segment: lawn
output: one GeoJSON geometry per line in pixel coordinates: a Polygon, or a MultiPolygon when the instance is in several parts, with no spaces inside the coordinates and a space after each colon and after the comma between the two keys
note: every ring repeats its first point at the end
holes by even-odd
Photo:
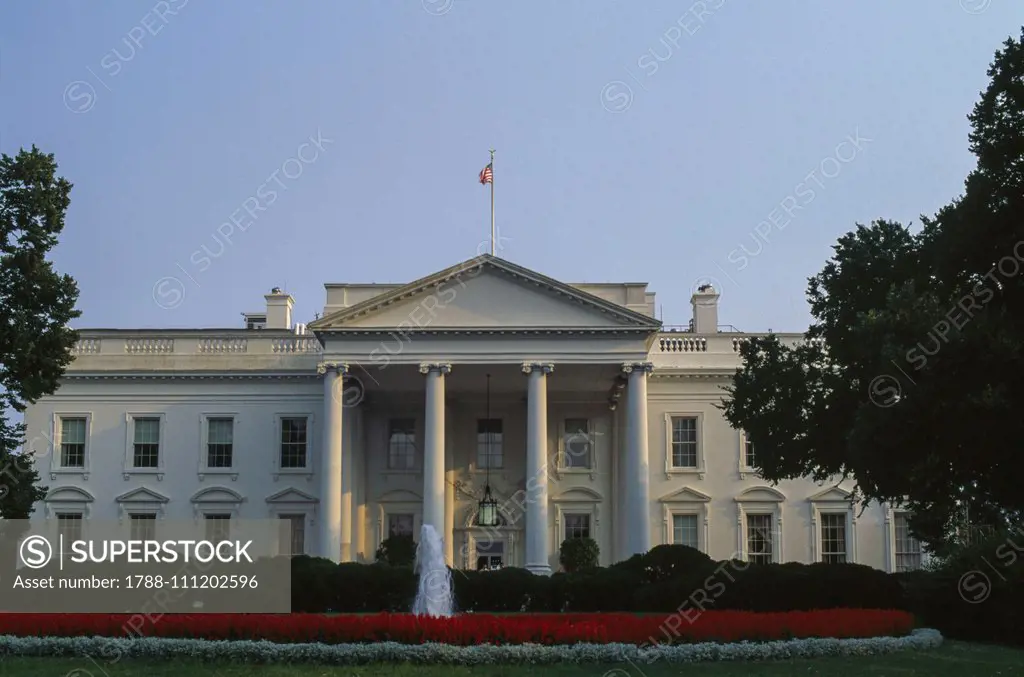
{"type": "Polygon", "coordinates": [[[300,665],[292,666],[261,666],[181,662],[122,661],[111,665],[92,659],[0,658],[0,677],[39,677],[47,675],[73,677],[251,677],[254,671],[262,677],[417,677],[467,677],[548,675],[562,677],[665,677],[678,675],[720,677],[788,677],[793,676],[863,677],[867,675],[911,677],[1024,677],[1024,650],[947,641],[940,650],[925,652],[907,652],[885,656],[856,658],[834,658],[756,663],[709,663],[694,665],[609,665],[559,666],[538,668],[529,666],[459,668],[448,666],[391,665],[350,667],[300,665]]]}

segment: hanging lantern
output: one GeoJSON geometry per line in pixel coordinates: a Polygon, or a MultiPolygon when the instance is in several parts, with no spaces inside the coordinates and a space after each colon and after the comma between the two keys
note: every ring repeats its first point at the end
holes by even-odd
{"type": "Polygon", "coordinates": [[[489,484],[485,488],[484,494],[478,505],[478,524],[482,527],[492,527],[499,526],[498,507],[497,501],[493,498],[489,484]]]}

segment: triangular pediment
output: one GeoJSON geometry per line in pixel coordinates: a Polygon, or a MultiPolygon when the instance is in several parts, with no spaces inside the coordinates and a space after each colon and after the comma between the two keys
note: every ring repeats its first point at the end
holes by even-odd
{"type": "Polygon", "coordinates": [[[467,329],[516,329],[645,330],[652,331],[660,327],[659,321],[499,258],[483,255],[328,315],[308,325],[309,330],[322,331],[423,330],[436,331],[467,329]]]}
{"type": "Polygon", "coordinates": [[[266,503],[276,504],[287,503],[291,504],[302,503],[315,503],[319,500],[311,495],[292,487],[289,487],[265,498],[266,503]]]}
{"type": "Polygon", "coordinates": [[[843,489],[837,486],[832,486],[808,498],[808,500],[815,502],[851,502],[853,496],[852,492],[843,489]]]}
{"type": "Polygon", "coordinates": [[[664,503],[679,502],[709,502],[711,497],[695,489],[688,487],[684,487],[680,489],[664,496],[659,500],[664,503]]]}
{"type": "Polygon", "coordinates": [[[768,486],[751,487],[744,491],[735,498],[736,502],[781,502],[786,500],[786,496],[776,489],[768,486]]]}
{"type": "Polygon", "coordinates": [[[141,487],[127,492],[116,497],[115,501],[119,503],[168,503],[170,498],[145,487],[141,487]]]}

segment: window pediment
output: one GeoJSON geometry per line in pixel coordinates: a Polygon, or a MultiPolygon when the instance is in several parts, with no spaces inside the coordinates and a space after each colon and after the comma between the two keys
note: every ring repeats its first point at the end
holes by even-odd
{"type": "Polygon", "coordinates": [[[659,499],[660,502],[665,503],[692,502],[709,502],[711,497],[697,490],[688,486],[666,495],[659,499]]]}
{"type": "Polygon", "coordinates": [[[237,492],[227,487],[215,486],[197,491],[191,498],[191,502],[196,503],[224,503],[235,504],[244,502],[246,498],[237,492]]]}
{"type": "Polygon", "coordinates": [[[587,487],[574,487],[565,491],[549,500],[556,502],[586,502],[590,503],[604,501],[603,496],[597,491],[587,487]]]}
{"type": "Polygon", "coordinates": [[[91,503],[95,500],[92,494],[82,488],[71,486],[67,486],[51,489],[43,500],[47,502],[62,502],[91,503]]]}
{"type": "Polygon", "coordinates": [[[274,504],[285,503],[295,504],[302,503],[319,503],[318,499],[302,491],[292,487],[287,488],[275,493],[265,499],[266,503],[274,504]]]}
{"type": "Polygon", "coordinates": [[[838,486],[832,486],[808,498],[812,502],[838,502],[851,503],[853,499],[853,493],[838,486]]]}
{"type": "Polygon", "coordinates": [[[777,502],[785,502],[786,496],[778,490],[772,487],[766,486],[759,486],[747,489],[740,494],[734,499],[738,502],[762,502],[766,503],[777,502]]]}
{"type": "Polygon", "coordinates": [[[119,503],[167,503],[170,499],[166,496],[145,487],[141,487],[124,493],[114,499],[119,503]]]}

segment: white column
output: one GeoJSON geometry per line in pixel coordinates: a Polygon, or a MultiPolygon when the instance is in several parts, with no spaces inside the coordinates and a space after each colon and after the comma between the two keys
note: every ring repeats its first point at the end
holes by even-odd
{"type": "MultiPolygon", "coordinates": [[[[353,454],[355,426],[353,424],[355,409],[343,406],[342,410],[343,430],[341,486],[341,497],[340,501],[341,513],[341,562],[353,562],[353,547],[352,528],[354,500],[353,501],[354,479],[353,454]]],[[[343,381],[347,377],[342,375],[343,381]]]]}
{"type": "MultiPolygon", "coordinates": [[[[455,484],[457,477],[453,467],[455,454],[453,450],[446,449],[445,462],[445,522],[444,526],[446,535],[454,535],[455,509],[455,484]]],[[[446,537],[444,542],[446,563],[453,569],[461,565],[455,563],[455,556],[454,537],[450,538],[446,537]]],[[[451,426],[454,431],[456,425],[452,423],[452,413],[446,409],[446,428],[451,426]]],[[[450,440],[446,440],[446,444],[450,444],[450,440]]]]}
{"type": "Polygon", "coordinates": [[[445,375],[451,372],[451,364],[429,364],[425,363],[420,365],[420,372],[426,375],[426,402],[424,448],[424,483],[422,524],[433,526],[445,544],[451,539],[451,533],[446,533],[445,521],[445,375]]]}
{"type": "Polygon", "coordinates": [[[650,475],[648,439],[647,392],[647,376],[652,370],[651,363],[628,363],[623,365],[623,371],[628,374],[627,396],[626,451],[624,474],[627,489],[626,502],[626,557],[650,550],[650,494],[649,487],[650,475]]]}
{"type": "Polygon", "coordinates": [[[342,437],[343,433],[342,408],[343,378],[348,370],[348,365],[339,363],[319,363],[316,371],[324,376],[324,412],[322,428],[319,476],[319,542],[320,556],[336,562],[341,561],[342,525],[342,437]]]}
{"type": "Polygon", "coordinates": [[[549,557],[549,531],[547,479],[548,475],[547,458],[547,375],[553,371],[553,364],[523,363],[522,370],[528,377],[527,442],[526,458],[526,491],[527,497],[525,535],[526,544],[525,567],[533,573],[546,575],[551,573],[549,557]]]}

